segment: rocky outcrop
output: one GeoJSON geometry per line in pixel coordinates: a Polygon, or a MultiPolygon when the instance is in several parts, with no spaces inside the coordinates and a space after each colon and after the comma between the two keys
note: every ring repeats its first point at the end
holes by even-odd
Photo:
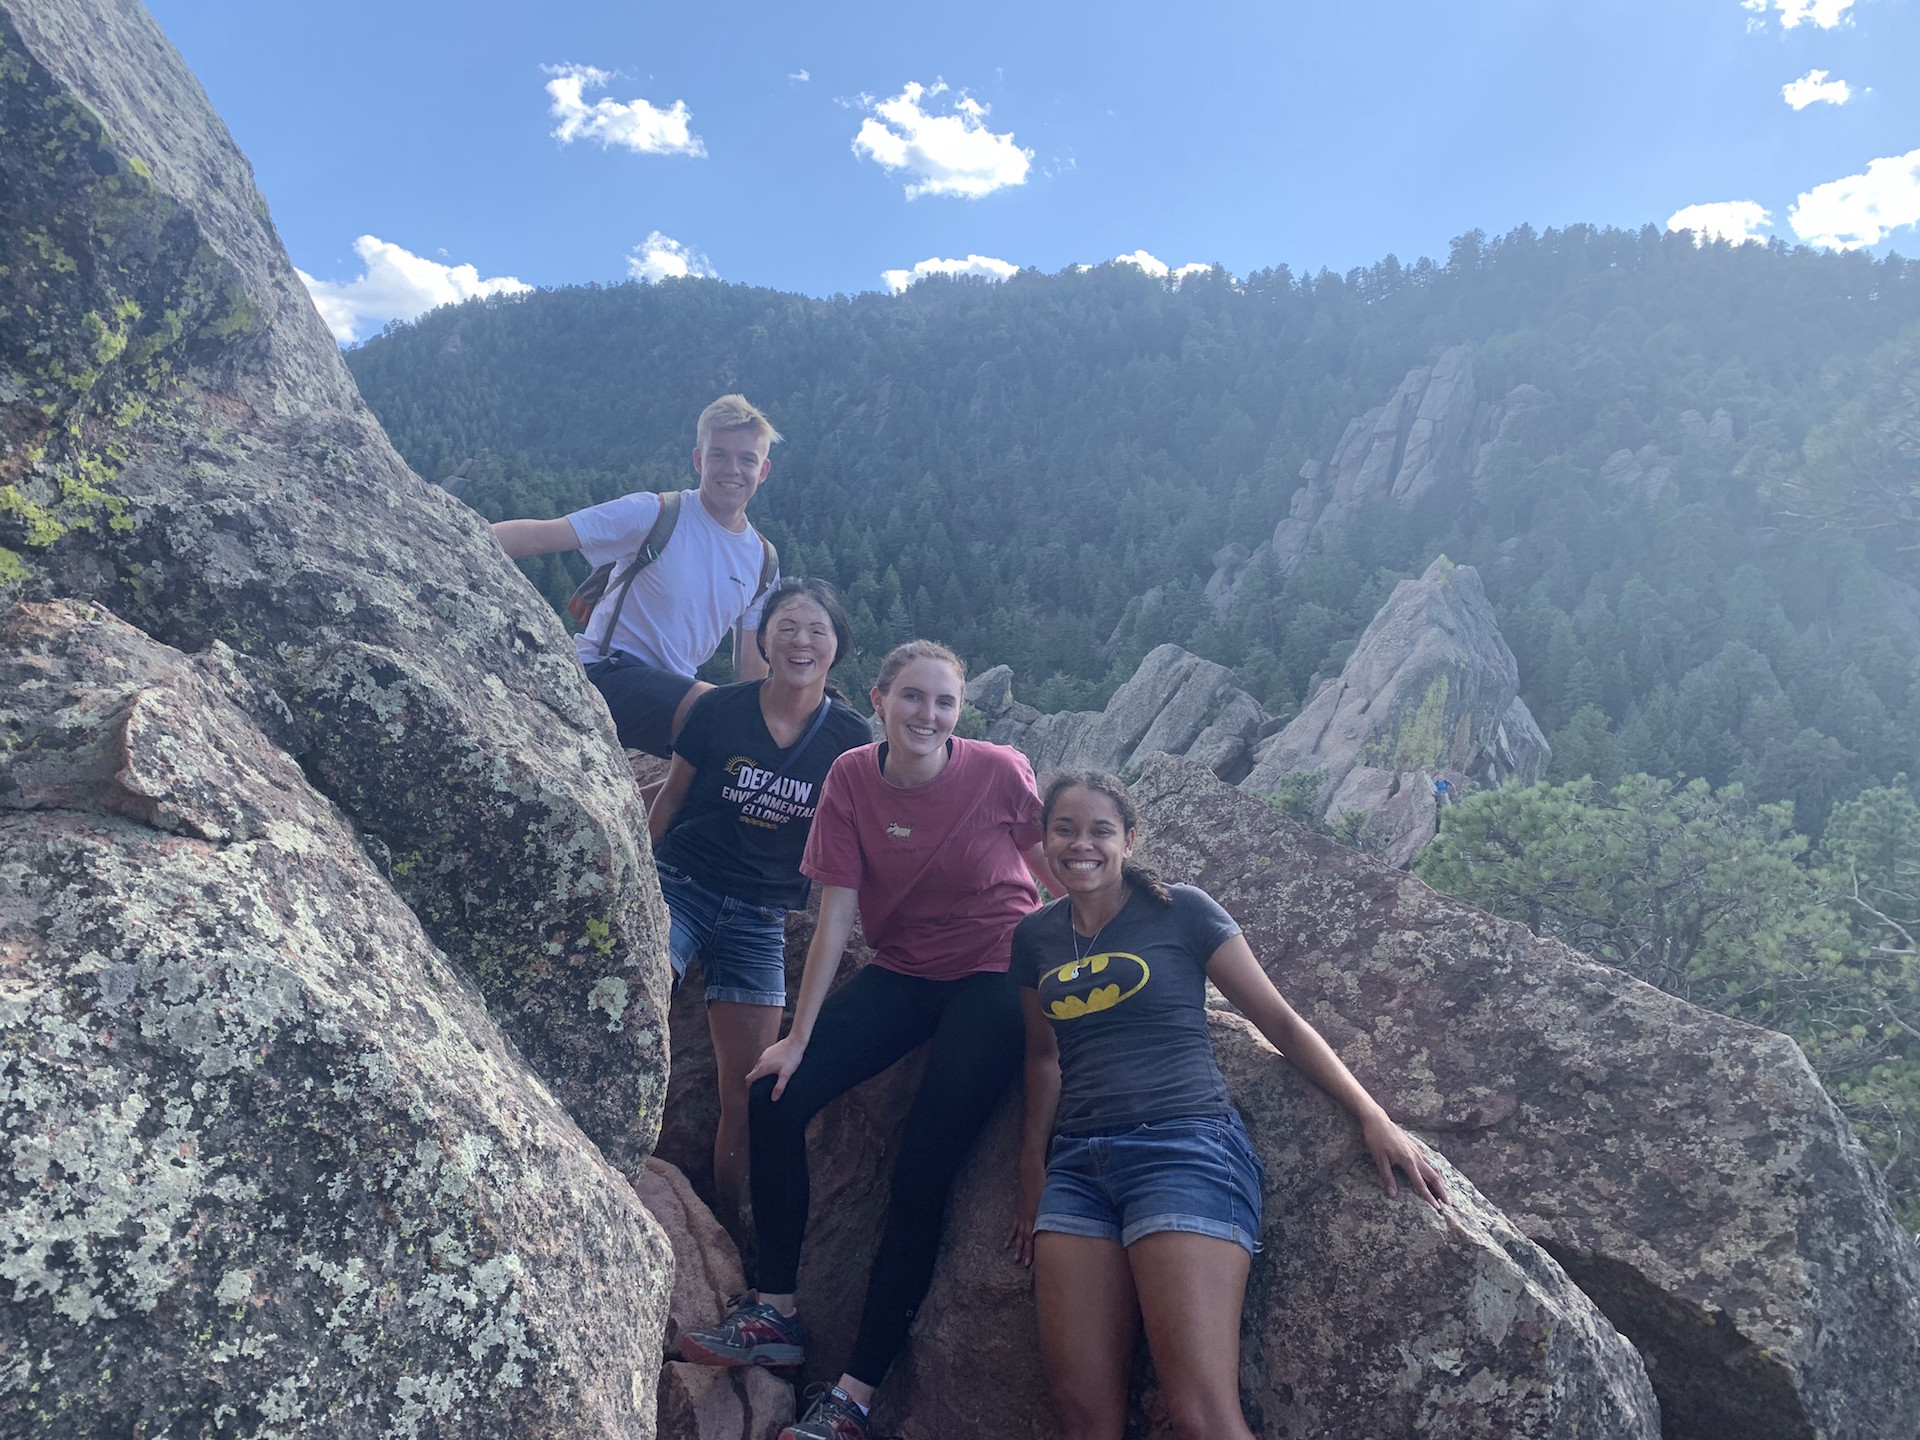
{"type": "MultiPolygon", "coordinates": [[[[1658,1410],[1638,1355],[1556,1265],[1523,1237],[1440,1157],[1455,1202],[1443,1217],[1407,1193],[1387,1200],[1348,1116],[1296,1074],[1244,1019],[1218,1012],[1212,1017],[1216,1053],[1266,1168],[1262,1253],[1253,1260],[1242,1323],[1241,1398],[1254,1433],[1356,1440],[1389,1434],[1464,1437],[1656,1437],[1658,1410]]],[[[956,1204],[942,1261],[907,1354],[882,1394],[876,1420],[910,1440],[1052,1434],[1027,1277],[1003,1251],[1014,1210],[1019,1114],[1009,1103],[988,1136],[956,1204]]],[[[1172,1440],[1164,1399],[1149,1365],[1134,1380],[1137,1434],[1172,1440]]]]}
{"type": "Polygon", "coordinates": [[[131,0],[0,0],[0,495],[0,596],[96,598],[152,636],[191,653],[220,640],[242,654],[277,741],[347,814],[432,939],[482,987],[497,1022],[607,1156],[629,1173],[641,1164],[659,1124],[665,1077],[664,927],[638,806],[603,705],[586,684],[554,614],[494,545],[478,515],[408,472],[365,407],[281,246],[246,163],[177,53],[131,0]]]}
{"type": "MultiPolygon", "coordinates": [[[[1407,1196],[1390,1203],[1380,1192],[1351,1122],[1302,1081],[1237,1016],[1216,1018],[1216,1048],[1267,1168],[1266,1248],[1249,1284],[1243,1383],[1259,1433],[1360,1437],[1384,1432],[1497,1437],[1589,1434],[1652,1439],[1658,1414],[1637,1356],[1551,1262],[1460,1181],[1461,1203],[1443,1220],[1407,1196]]],[[[1003,1251],[1016,1191],[1017,1092],[1000,1108],[956,1188],[934,1286],[875,1412],[880,1430],[918,1440],[1054,1435],[1027,1275],[1003,1251]]],[[[826,1109],[812,1134],[813,1214],[799,1283],[801,1304],[813,1334],[807,1378],[833,1380],[848,1358],[889,1191],[890,1162],[921,1072],[918,1054],[826,1109]]],[[[699,1005],[674,1005],[674,1090],[661,1148],[700,1168],[712,1142],[711,1115],[712,1058],[699,1005]]],[[[1144,1376],[1133,1406],[1141,1435],[1170,1436],[1155,1386],[1144,1376]]],[[[812,917],[795,915],[788,933],[789,994],[797,987],[812,917]]],[[[842,966],[842,980],[868,958],[856,940],[842,966]]]]}
{"type": "Polygon", "coordinates": [[[1290,823],[1271,807],[1180,760],[1155,759],[1136,785],[1152,857],[1168,875],[1202,885],[1233,913],[1285,995],[1324,1033],[1369,1088],[1403,1121],[1429,1136],[1519,1230],[1548,1250],[1642,1351],[1670,1436],[1858,1440],[1920,1433],[1920,1267],[1913,1242],[1890,1215],[1883,1184],[1791,1040],[1700,1010],[1290,823]]]}
{"type": "Polygon", "coordinates": [[[1316,539],[1339,532],[1358,508],[1388,502],[1408,511],[1437,489],[1458,480],[1470,480],[1497,436],[1502,410],[1478,399],[1471,352],[1462,345],[1444,351],[1432,365],[1413,368],[1385,404],[1351,421],[1327,464],[1311,461],[1300,474],[1306,485],[1294,494],[1289,515],[1278,524],[1270,541],[1263,547],[1282,574],[1292,572],[1316,539]]]}
{"type": "Polygon", "coordinates": [[[490,1022],[478,992],[443,956],[369,859],[351,825],[249,716],[276,708],[237,654],[220,643],[189,659],[94,606],[60,602],[15,606],[0,619],[0,1139],[0,1431],[10,1436],[252,1435],[649,1437],[671,1265],[666,1239],[633,1194],[490,1022]]]}
{"type": "Polygon", "coordinates": [[[1022,749],[1039,773],[1057,766],[1096,766],[1118,772],[1139,766],[1156,753],[1184,755],[1225,779],[1236,780],[1246,773],[1266,715],[1226,667],[1190,654],[1175,644],[1163,644],[1147,654],[1132,677],[1114,693],[1103,711],[1041,713],[1012,699],[1011,671],[1003,666],[985,672],[967,685],[967,699],[987,720],[987,739],[1022,749]]]}
{"type": "Polygon", "coordinates": [[[738,1254],[726,1232],[677,1168],[654,1156],[633,1183],[638,1196],[665,1232],[674,1258],[673,1289],[667,1315],[664,1352],[668,1359],[659,1379],[658,1440],[771,1440],[794,1415],[792,1386],[761,1369],[727,1371],[678,1361],[680,1335],[712,1325],[726,1313],[729,1300],[746,1289],[738,1254]]]}
{"type": "Polygon", "coordinates": [[[1623,448],[1613,452],[1603,464],[1599,473],[1600,481],[1609,488],[1627,493],[1644,504],[1652,505],[1663,495],[1672,478],[1672,462],[1662,453],[1657,445],[1649,443],[1636,451],[1623,448]]]}
{"type": "Polygon", "coordinates": [[[1551,752],[1518,693],[1517,663],[1501,635],[1476,571],[1439,557],[1418,581],[1402,581],[1364,632],[1338,678],[1322,686],[1292,722],[1260,744],[1241,788],[1264,794],[1276,793],[1290,774],[1318,776],[1315,802],[1332,825],[1351,812],[1367,816],[1363,836],[1369,847],[1403,866],[1437,831],[1436,781],[1445,780],[1456,795],[1469,784],[1532,783],[1544,774],[1551,752]]]}

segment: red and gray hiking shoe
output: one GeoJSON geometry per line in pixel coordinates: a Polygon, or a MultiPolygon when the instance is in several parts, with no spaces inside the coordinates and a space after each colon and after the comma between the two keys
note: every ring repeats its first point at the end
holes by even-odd
{"type": "Polygon", "coordinates": [[[709,1366],[732,1367],[746,1366],[779,1367],[797,1366],[804,1361],[806,1336],[797,1316],[783,1316],[776,1308],[759,1300],[758,1291],[731,1297],[729,1314],[711,1329],[686,1332],[681,1339],[681,1354],[686,1361],[709,1366]]]}
{"type": "Polygon", "coordinates": [[[874,1440],[867,1415],[847,1394],[836,1386],[815,1385],[807,1392],[812,1402],[803,1418],[780,1431],[778,1440],[874,1440]]]}

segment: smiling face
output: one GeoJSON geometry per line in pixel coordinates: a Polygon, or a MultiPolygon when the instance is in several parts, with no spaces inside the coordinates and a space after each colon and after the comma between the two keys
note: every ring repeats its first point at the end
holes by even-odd
{"type": "Polygon", "coordinates": [[[895,752],[922,760],[944,747],[959,719],[964,701],[964,683],[952,666],[940,660],[922,658],[909,661],[896,674],[886,692],[874,687],[869,697],[875,711],[882,719],[889,746],[895,752]]]}
{"type": "Polygon", "coordinates": [[[754,426],[711,430],[694,452],[694,466],[700,477],[700,494],[709,511],[722,519],[740,514],[770,471],[770,440],[754,426]]]}
{"type": "Polygon", "coordinates": [[[1054,797],[1043,842],[1045,856],[1070,895],[1088,897],[1123,883],[1122,865],[1133,853],[1135,835],[1126,825],[1113,798],[1083,785],[1072,785],[1054,797]]]}
{"type": "Polygon", "coordinates": [[[823,681],[837,658],[836,639],[831,619],[821,604],[801,593],[785,600],[763,626],[762,639],[770,673],[778,682],[798,688],[823,681]]]}

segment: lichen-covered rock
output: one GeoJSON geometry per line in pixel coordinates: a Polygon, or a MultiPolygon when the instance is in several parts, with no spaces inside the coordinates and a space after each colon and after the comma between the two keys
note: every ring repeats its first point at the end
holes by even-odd
{"type": "Polygon", "coordinates": [[[1151,762],[1136,787],[1153,857],[1172,878],[1199,883],[1234,914],[1279,987],[1398,1118],[1425,1133],[1522,1232],[1549,1251],[1644,1354],[1670,1436],[1864,1440],[1920,1434],[1920,1258],[1890,1212],[1883,1184],[1791,1040],[1696,1008],[1294,825],[1268,805],[1179,760],[1151,762]]]}
{"type": "Polygon", "coordinates": [[[478,993],[441,955],[368,858],[348,821],[247,716],[272,706],[223,644],[189,660],[96,607],[62,602],[15,606],[0,619],[0,1274],[0,1433],[24,1437],[222,1435],[650,1437],[672,1256],[640,1202],[490,1022],[478,993]]]}
{"type": "MultiPolygon", "coordinates": [[[[1352,1120],[1284,1063],[1245,1020],[1218,1011],[1211,1017],[1216,1055],[1266,1168],[1261,1252],[1252,1264],[1242,1325],[1241,1397],[1255,1434],[1357,1440],[1380,1436],[1652,1440],[1660,1433],[1657,1405],[1637,1354],[1550,1258],[1522,1236],[1442,1158],[1435,1157],[1454,1194],[1451,1208],[1437,1215],[1405,1190],[1395,1201],[1384,1196],[1352,1120]]],[[[937,1279],[876,1415],[880,1426],[914,1440],[1047,1436],[1053,1433],[1027,1277],[1004,1253],[1013,1213],[1018,1135],[1017,1105],[1007,1104],[956,1198],[937,1279]]],[[[1133,1434],[1171,1438],[1164,1400],[1148,1366],[1141,1366],[1132,1394],[1133,1434]]]]}
{"type": "Polygon", "coordinates": [[[284,725],[275,738],[378,845],[393,882],[438,944],[479,982],[499,1023],[606,1154],[631,1174],[651,1147],[664,1090],[664,926],[638,799],[625,775],[604,706],[586,683],[555,617],[503,555],[476,514],[410,473],[365,407],[279,242],[247,165],[186,67],[141,7],[125,0],[0,0],[0,596],[96,598],[154,637],[193,653],[218,640],[251,657],[284,725]]]}

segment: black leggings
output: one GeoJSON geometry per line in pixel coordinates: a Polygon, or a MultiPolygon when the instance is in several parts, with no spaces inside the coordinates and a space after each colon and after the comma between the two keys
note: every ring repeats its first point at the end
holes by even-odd
{"type": "Polygon", "coordinates": [[[957,1170],[1023,1060],[1024,1030],[1016,984],[1003,972],[942,981],[905,976],[870,963],[824,1002],[803,1059],[776,1103],[770,1077],[757,1082],[751,1091],[751,1195],[759,1248],[757,1288],[774,1295],[794,1292],[810,1201],[806,1131],[809,1120],[830,1101],[887,1068],[931,1038],[929,1061],[896,1157],[886,1224],[872,1267],[859,1335],[846,1373],[877,1386],[897,1353],[931,1281],[948,1193],[957,1170]]]}

